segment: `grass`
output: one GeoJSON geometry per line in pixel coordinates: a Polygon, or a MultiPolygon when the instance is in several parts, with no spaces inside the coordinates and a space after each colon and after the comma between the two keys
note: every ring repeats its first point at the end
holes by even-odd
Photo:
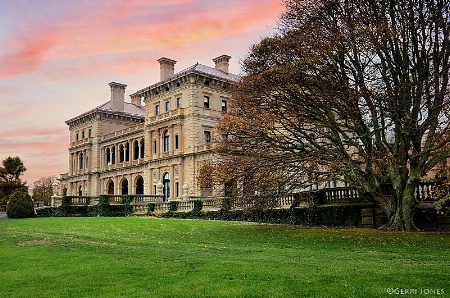
{"type": "Polygon", "coordinates": [[[450,234],[382,232],[368,229],[349,229],[307,228],[288,226],[233,222],[144,218],[44,218],[13,220],[0,219],[0,297],[245,297],[383,297],[400,295],[389,295],[390,289],[416,289],[419,296],[421,289],[444,291],[445,295],[450,293],[449,279],[450,273],[450,234]]]}

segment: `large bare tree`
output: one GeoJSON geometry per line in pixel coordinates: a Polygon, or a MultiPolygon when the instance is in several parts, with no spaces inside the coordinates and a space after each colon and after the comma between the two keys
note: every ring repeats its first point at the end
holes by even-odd
{"type": "Polygon", "coordinates": [[[217,151],[223,156],[222,173],[224,179],[248,177],[256,185],[268,191],[287,190],[289,186],[318,182],[339,178],[357,188],[359,192],[382,207],[390,219],[385,228],[400,230],[414,230],[413,214],[416,204],[414,193],[419,180],[438,164],[450,156],[449,135],[449,107],[450,5],[448,0],[323,0],[292,0],[286,2],[286,11],[280,18],[278,35],[266,38],[251,48],[243,63],[246,74],[236,89],[228,112],[218,128],[224,139],[217,151]],[[392,185],[393,191],[388,196],[382,191],[385,184],[392,185]]]}

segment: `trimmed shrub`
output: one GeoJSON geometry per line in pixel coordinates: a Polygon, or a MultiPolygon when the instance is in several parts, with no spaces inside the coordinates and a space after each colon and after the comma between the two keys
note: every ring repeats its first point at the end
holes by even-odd
{"type": "Polygon", "coordinates": [[[26,192],[22,191],[18,191],[8,196],[8,201],[6,209],[7,214],[8,218],[29,218],[34,217],[34,204],[32,200],[30,195],[26,192]]]}
{"type": "Polygon", "coordinates": [[[152,215],[153,211],[154,213],[155,207],[155,203],[150,203],[146,206],[148,207],[147,214],[148,215],[152,215]]]}
{"type": "Polygon", "coordinates": [[[178,203],[175,201],[170,201],[169,204],[169,212],[173,212],[177,211],[178,203]]]}

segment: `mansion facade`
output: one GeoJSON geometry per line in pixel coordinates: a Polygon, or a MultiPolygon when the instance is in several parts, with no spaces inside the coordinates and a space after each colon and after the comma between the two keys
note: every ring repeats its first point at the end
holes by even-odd
{"type": "Polygon", "coordinates": [[[223,55],[213,59],[215,67],[206,66],[198,63],[177,73],[174,72],[176,61],[166,58],[159,59],[160,67],[160,82],[144,88],[130,95],[132,102],[125,102],[126,84],[110,82],[111,97],[108,102],[71,119],[66,121],[70,132],[69,161],[69,171],[60,177],[62,193],[73,196],[124,195],[154,195],[162,193],[165,201],[172,199],[180,199],[184,196],[207,196],[212,194],[212,189],[198,186],[197,179],[202,163],[212,158],[211,146],[216,124],[226,110],[230,92],[230,86],[239,80],[239,76],[229,73],[229,64],[230,56],[223,55]]]}

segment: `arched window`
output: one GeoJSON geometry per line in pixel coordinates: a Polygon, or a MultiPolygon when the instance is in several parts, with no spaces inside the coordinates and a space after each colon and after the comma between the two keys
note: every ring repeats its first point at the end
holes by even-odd
{"type": "Polygon", "coordinates": [[[112,151],[111,155],[112,157],[111,164],[115,164],[116,156],[116,150],[114,145],[111,150],[112,151]]]}
{"type": "Polygon", "coordinates": [[[140,158],[144,158],[144,139],[141,139],[140,144],[140,158]]]}
{"type": "Polygon", "coordinates": [[[129,146],[130,148],[128,141],[125,145],[125,149],[124,147],[125,153],[124,151],[125,158],[124,156],[125,162],[131,161],[130,160],[130,152],[129,148],[130,150],[129,146]]]}
{"type": "Polygon", "coordinates": [[[140,195],[144,194],[144,178],[143,180],[142,176],[138,176],[138,178],[136,180],[136,194],[142,194],[140,195]]]}
{"type": "Polygon", "coordinates": [[[163,136],[163,150],[164,152],[168,152],[169,150],[169,134],[168,130],[165,130],[163,136]]]}
{"type": "Polygon", "coordinates": [[[119,147],[119,161],[120,163],[124,162],[124,147],[125,146],[121,145],[119,147]]]}
{"type": "Polygon", "coordinates": [[[139,143],[136,139],[133,143],[133,160],[136,160],[140,158],[139,153],[140,155],[139,148],[139,143]]]}
{"type": "Polygon", "coordinates": [[[111,180],[109,180],[107,184],[107,191],[108,195],[114,195],[114,182],[111,180]]]}
{"type": "Polygon", "coordinates": [[[127,179],[123,179],[122,183],[121,184],[121,190],[122,188],[121,193],[123,195],[128,195],[128,181],[127,179]]]}
{"type": "Polygon", "coordinates": [[[166,172],[163,176],[163,201],[167,201],[169,199],[170,195],[170,177],[169,173],[166,172]]]}
{"type": "Polygon", "coordinates": [[[78,196],[82,196],[83,194],[83,190],[81,184],[78,188],[78,196]]]}

